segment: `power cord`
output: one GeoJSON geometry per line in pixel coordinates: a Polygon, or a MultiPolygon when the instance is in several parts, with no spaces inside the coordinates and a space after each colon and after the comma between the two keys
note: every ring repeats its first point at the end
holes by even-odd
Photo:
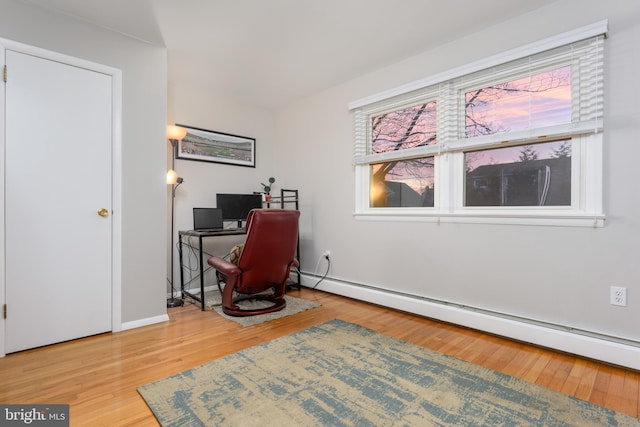
{"type": "MultiPolygon", "coordinates": [[[[193,291],[193,283],[199,279],[199,262],[202,262],[199,259],[198,247],[193,243],[190,237],[185,241],[183,241],[183,248],[187,249],[184,263],[181,267],[188,277],[185,279],[184,288],[189,291],[193,291]]],[[[207,273],[214,268],[207,265],[203,265],[203,274],[207,273]]],[[[208,257],[215,255],[204,250],[203,249],[202,254],[208,257]]],[[[230,253],[220,257],[228,260],[230,253]]],[[[176,244],[176,247],[179,251],[179,244],[176,244]]]]}
{"type": "Polygon", "coordinates": [[[330,257],[328,253],[325,253],[324,256],[327,262],[327,266],[326,270],[324,274],[318,281],[311,289],[315,289],[327,276],[330,270],[331,262],[330,257]]]}

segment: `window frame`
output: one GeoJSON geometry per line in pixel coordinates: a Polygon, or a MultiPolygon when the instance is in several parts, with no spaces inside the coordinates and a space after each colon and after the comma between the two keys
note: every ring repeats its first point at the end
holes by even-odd
{"type": "MultiPolygon", "coordinates": [[[[486,70],[496,67],[504,81],[522,75],[522,71],[511,65],[534,55],[544,58],[532,70],[544,70],[568,64],[567,58],[545,60],[547,51],[606,35],[608,22],[602,21],[597,23],[431,77],[350,103],[349,108],[354,111],[355,135],[354,156],[355,178],[355,219],[379,220],[539,225],[603,227],[605,219],[602,207],[602,188],[603,124],[601,111],[594,117],[575,117],[577,110],[580,115],[580,99],[573,93],[572,123],[466,138],[464,134],[465,108],[460,95],[471,89],[497,83],[496,75],[486,70]],[[495,206],[464,206],[465,176],[464,152],[552,141],[561,139],[572,140],[571,175],[572,185],[570,206],[513,207],[495,206]],[[369,194],[371,181],[370,164],[429,156],[434,156],[434,207],[370,207],[369,194]],[[438,120],[438,144],[376,154],[371,153],[371,117],[386,111],[398,110],[417,103],[436,101],[438,120]]],[[[579,78],[574,75],[575,64],[572,64],[572,89],[579,78]]],[[[598,107],[603,108],[601,98],[598,107]]]]}

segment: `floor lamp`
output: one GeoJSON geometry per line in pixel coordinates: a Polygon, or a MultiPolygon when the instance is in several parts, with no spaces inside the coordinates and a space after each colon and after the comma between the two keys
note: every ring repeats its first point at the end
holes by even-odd
{"type": "Polygon", "coordinates": [[[171,297],[167,301],[167,308],[182,306],[185,302],[181,299],[175,299],[174,276],[174,259],[175,243],[174,219],[175,193],[178,186],[184,182],[183,178],[179,177],[174,168],[177,146],[179,142],[186,136],[187,130],[177,126],[169,125],[167,128],[167,138],[171,144],[172,148],[172,159],[171,168],[167,173],[166,180],[168,185],[172,185],[171,192],[171,254],[170,259],[171,266],[170,268],[171,274],[169,282],[171,286],[171,297]]]}

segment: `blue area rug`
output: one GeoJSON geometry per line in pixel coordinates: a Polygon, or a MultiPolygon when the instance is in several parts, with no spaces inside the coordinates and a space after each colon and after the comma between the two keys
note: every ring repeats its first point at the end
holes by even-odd
{"type": "Polygon", "coordinates": [[[640,426],[639,420],[545,388],[381,334],[355,324],[333,320],[245,350],[138,388],[140,392],[162,426],[499,426],[640,426]]]}

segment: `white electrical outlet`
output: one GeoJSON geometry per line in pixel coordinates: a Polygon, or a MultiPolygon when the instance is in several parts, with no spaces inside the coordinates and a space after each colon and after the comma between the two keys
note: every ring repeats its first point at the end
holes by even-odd
{"type": "Polygon", "coordinates": [[[610,291],[610,303],[613,305],[623,306],[627,306],[627,289],[623,287],[611,286],[610,291]]]}
{"type": "Polygon", "coordinates": [[[327,259],[331,258],[330,257],[330,252],[329,250],[325,250],[322,256],[327,259]]]}

